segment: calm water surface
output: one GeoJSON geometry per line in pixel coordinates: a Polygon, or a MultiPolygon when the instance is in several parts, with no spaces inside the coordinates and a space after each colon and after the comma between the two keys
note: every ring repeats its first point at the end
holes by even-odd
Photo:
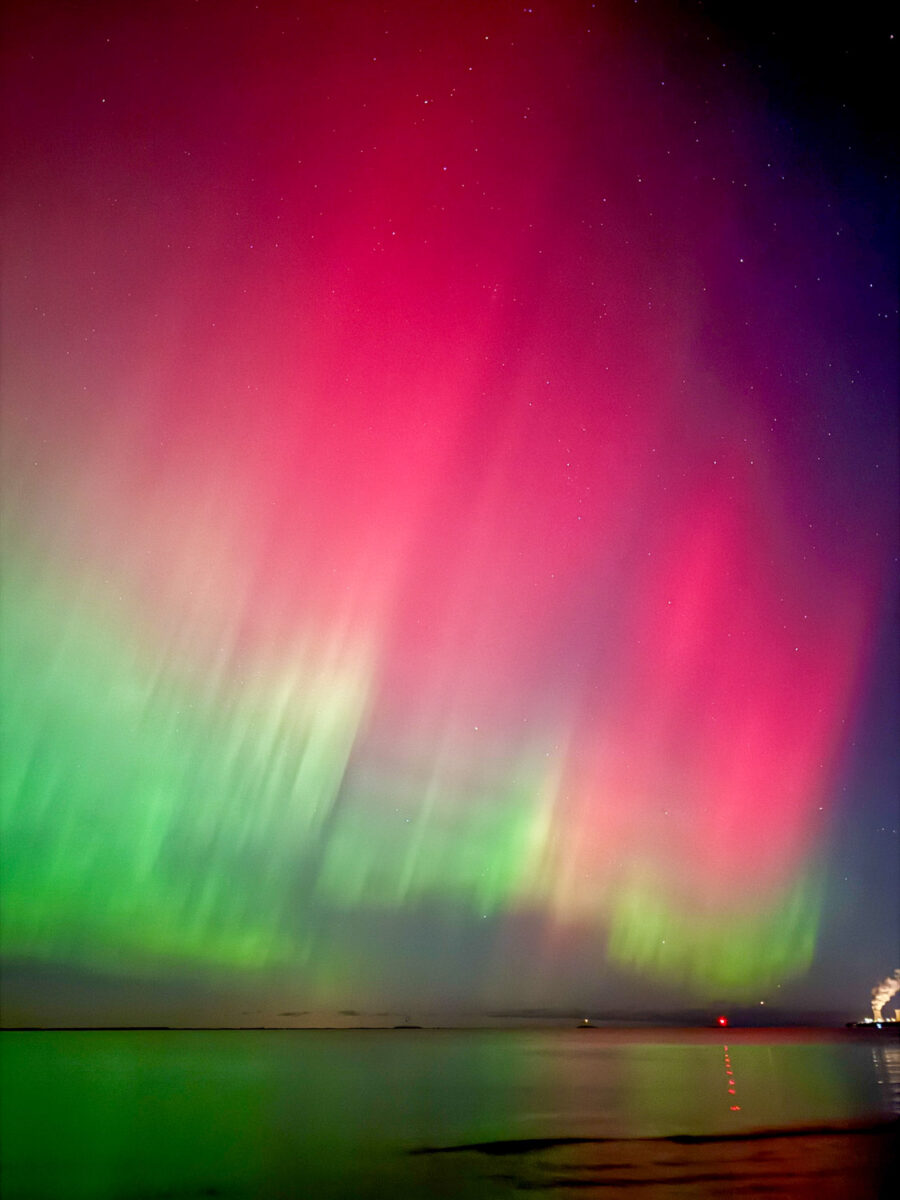
{"type": "Polygon", "coordinates": [[[7,1200],[53,1200],[200,1197],[461,1197],[626,1195],[689,1197],[731,1196],[865,1197],[886,1194],[890,1135],[883,1124],[900,1110],[900,1046],[855,1037],[775,1031],[629,1032],[573,1029],[529,1031],[285,1031],[4,1033],[0,1042],[2,1193],[7,1200]]]}

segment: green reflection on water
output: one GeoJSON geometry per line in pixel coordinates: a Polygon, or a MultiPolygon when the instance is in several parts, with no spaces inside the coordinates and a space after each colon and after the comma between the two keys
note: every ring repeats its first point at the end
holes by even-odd
{"type": "Polygon", "coordinates": [[[239,1197],[491,1197],[510,1194],[510,1167],[470,1155],[409,1156],[409,1149],[541,1137],[637,1138],[838,1121],[877,1112],[879,1100],[869,1047],[839,1043],[795,1044],[777,1036],[728,1043],[742,1111],[729,1112],[721,1043],[702,1033],[652,1040],[599,1031],[557,1030],[533,1032],[152,1032],[3,1034],[0,1062],[2,1184],[5,1200],[89,1200],[212,1195],[239,1197]]]}

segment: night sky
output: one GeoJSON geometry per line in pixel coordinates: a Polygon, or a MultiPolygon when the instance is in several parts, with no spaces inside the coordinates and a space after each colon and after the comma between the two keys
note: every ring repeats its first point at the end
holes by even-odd
{"type": "Polygon", "coordinates": [[[896,156],[887,114],[897,48],[884,6],[862,3],[835,29],[805,5],[636,2],[316,3],[221,0],[73,4],[11,1],[5,16],[2,511],[2,941],[8,1022],[231,1020],[235,1013],[431,1012],[634,1007],[665,1013],[724,1003],[865,1016],[870,989],[897,966],[900,926],[898,820],[896,156]]]}

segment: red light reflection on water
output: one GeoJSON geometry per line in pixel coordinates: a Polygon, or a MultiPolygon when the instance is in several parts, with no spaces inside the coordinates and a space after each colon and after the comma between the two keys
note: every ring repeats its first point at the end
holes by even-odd
{"type": "MultiPolygon", "coordinates": [[[[734,1077],[729,1052],[728,1045],[723,1045],[727,1087],[728,1093],[730,1098],[736,1098],[736,1090],[734,1077]]],[[[737,1104],[730,1104],[730,1111],[735,1112],[741,1110],[741,1106],[737,1104]]],[[[720,1018],[720,1023],[726,1019],[720,1018]]]]}

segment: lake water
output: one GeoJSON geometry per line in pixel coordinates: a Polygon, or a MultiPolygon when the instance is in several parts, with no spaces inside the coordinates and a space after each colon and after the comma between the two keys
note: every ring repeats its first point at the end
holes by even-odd
{"type": "Polygon", "coordinates": [[[756,1196],[862,1200],[887,1194],[900,1100],[900,1045],[853,1035],[773,1031],[632,1031],[553,1029],[496,1031],[283,1031],[5,1032],[0,1039],[2,1193],[6,1200],[143,1200],[214,1196],[236,1198],[412,1198],[630,1196],[690,1198],[756,1196]]]}

